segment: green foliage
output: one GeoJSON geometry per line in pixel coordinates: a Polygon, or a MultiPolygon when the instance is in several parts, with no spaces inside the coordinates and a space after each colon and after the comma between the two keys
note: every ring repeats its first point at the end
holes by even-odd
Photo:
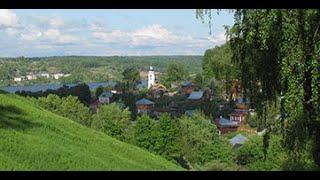
{"type": "Polygon", "coordinates": [[[218,135],[218,131],[216,126],[207,118],[200,112],[196,112],[190,117],[184,116],[180,119],[182,135],[182,152],[188,161],[192,164],[203,164],[209,162],[213,160],[220,160],[224,162],[230,161],[232,156],[231,147],[221,139],[218,135]]]}
{"type": "Polygon", "coordinates": [[[97,113],[93,115],[93,119],[92,126],[93,128],[106,133],[108,135],[116,138],[122,141],[126,141],[127,138],[128,128],[131,123],[130,116],[130,111],[127,109],[121,109],[117,104],[113,103],[112,104],[100,106],[97,111],[97,113]]]}
{"type": "Polygon", "coordinates": [[[199,73],[198,72],[194,78],[194,80],[193,80],[195,84],[199,85],[201,87],[205,86],[204,77],[202,74],[199,73]]]}
{"type": "Polygon", "coordinates": [[[171,118],[169,114],[165,113],[165,114],[161,115],[155,126],[155,131],[154,129],[155,135],[155,144],[154,148],[155,152],[159,154],[167,159],[172,160],[176,160],[181,157],[180,144],[180,136],[181,136],[180,132],[180,128],[178,119],[174,118],[171,118]]]}
{"type": "Polygon", "coordinates": [[[206,51],[203,58],[202,65],[203,73],[205,81],[208,85],[214,80],[215,80],[221,83],[215,83],[216,86],[221,86],[217,88],[224,89],[224,90],[228,97],[230,96],[230,91],[233,80],[238,78],[239,76],[239,65],[236,63],[232,62],[232,53],[230,47],[230,43],[227,43],[221,46],[216,46],[215,48],[206,50],[206,51]]]}
{"type": "Polygon", "coordinates": [[[92,117],[88,107],[84,106],[78,99],[77,97],[71,96],[64,97],[60,98],[59,96],[53,94],[49,94],[47,97],[43,97],[39,98],[36,102],[42,107],[48,110],[60,115],[71,119],[77,122],[86,126],[90,126],[91,124],[92,117]]]}
{"type": "Polygon", "coordinates": [[[25,98],[10,94],[0,94],[0,170],[7,170],[38,171],[83,171],[85,170],[90,171],[95,170],[99,171],[118,170],[183,170],[182,168],[168,161],[161,157],[150,153],[140,148],[119,141],[105,134],[83,126],[69,119],[39,108],[25,98]]]}
{"type": "Polygon", "coordinates": [[[272,131],[275,134],[281,134],[282,125],[280,119],[280,106],[279,102],[277,103],[267,102],[265,106],[264,107],[262,114],[256,113],[248,116],[247,122],[251,127],[259,129],[257,130],[259,131],[264,129],[268,129],[268,131],[272,131]]]}
{"type": "MultiPolygon", "coordinates": [[[[283,129],[282,130],[285,140],[284,144],[289,151],[294,151],[293,156],[299,156],[299,153],[310,148],[315,162],[320,166],[320,129],[319,120],[320,114],[319,72],[320,61],[319,60],[318,45],[320,38],[319,24],[320,18],[320,9],[261,9],[257,10],[245,9],[237,9],[234,14],[235,24],[230,30],[230,44],[232,51],[232,59],[240,65],[241,79],[245,91],[245,95],[250,98],[251,106],[255,108],[259,114],[262,114],[267,101],[276,102],[280,96],[282,96],[280,109],[283,129]],[[311,140],[311,147],[307,146],[311,140]]],[[[203,11],[196,11],[202,15],[197,16],[203,19],[203,11]]]]}
{"type": "Polygon", "coordinates": [[[0,86],[5,86],[18,84],[12,81],[14,77],[26,75],[30,72],[39,73],[37,72],[59,73],[72,74],[68,77],[66,77],[56,80],[52,78],[47,79],[45,78],[39,78],[35,80],[19,82],[18,85],[25,85],[45,83],[56,83],[58,82],[68,84],[66,83],[91,82],[104,82],[111,79],[120,81],[122,78],[121,72],[128,67],[136,66],[139,71],[147,71],[150,65],[154,66],[158,72],[165,72],[165,71],[170,63],[183,63],[190,72],[194,73],[201,72],[201,56],[111,56],[107,57],[91,56],[61,56],[59,57],[46,57],[24,58],[0,58],[0,86]]]}
{"type": "Polygon", "coordinates": [[[250,137],[248,141],[244,142],[246,143],[236,151],[236,159],[237,163],[245,166],[249,170],[316,170],[316,165],[312,162],[312,158],[309,153],[305,151],[301,152],[298,160],[293,160],[294,156],[290,155],[286,150],[281,144],[282,139],[281,136],[275,135],[270,136],[269,145],[266,156],[266,158],[264,154],[263,141],[264,138],[260,136],[256,136],[250,137]]]}
{"type": "Polygon", "coordinates": [[[124,70],[122,74],[123,76],[123,80],[122,80],[125,86],[125,90],[128,92],[131,92],[136,89],[138,84],[140,81],[140,74],[137,68],[135,67],[129,67],[124,70]]]}
{"type": "Polygon", "coordinates": [[[155,138],[155,121],[147,115],[143,114],[143,115],[138,117],[134,124],[132,128],[132,132],[133,136],[131,140],[133,143],[134,144],[138,146],[148,150],[152,152],[156,151],[155,150],[154,148],[156,139],[155,138]]]}
{"type": "Polygon", "coordinates": [[[166,86],[170,87],[169,84],[174,82],[178,82],[184,80],[188,75],[188,71],[186,69],[185,65],[181,63],[170,63],[167,68],[166,73],[166,77],[165,75],[164,81],[166,86]]]}

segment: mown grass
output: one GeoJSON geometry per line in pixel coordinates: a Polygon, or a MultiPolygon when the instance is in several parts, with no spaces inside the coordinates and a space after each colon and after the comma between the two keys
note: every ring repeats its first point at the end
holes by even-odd
{"type": "Polygon", "coordinates": [[[22,97],[10,94],[0,94],[0,170],[130,170],[183,170],[182,168],[170,162],[159,156],[150,153],[137,147],[121,142],[102,133],[83,126],[68,119],[45,110],[41,109],[22,97]]]}

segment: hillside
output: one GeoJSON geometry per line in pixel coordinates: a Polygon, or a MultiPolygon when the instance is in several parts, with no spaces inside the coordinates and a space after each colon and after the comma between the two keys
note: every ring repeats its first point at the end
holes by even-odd
{"type": "Polygon", "coordinates": [[[79,81],[88,83],[89,82],[103,82],[111,79],[116,80],[120,80],[122,77],[122,73],[124,69],[135,66],[141,71],[149,71],[149,66],[153,66],[157,72],[165,72],[169,64],[174,63],[179,63],[184,65],[190,74],[198,73],[202,71],[201,65],[202,61],[202,56],[61,56],[59,57],[50,57],[28,58],[19,57],[19,58],[0,58],[0,86],[5,86],[18,84],[21,85],[25,85],[45,83],[55,83],[59,82],[68,83],[74,83],[79,81]],[[39,78],[32,80],[18,82],[14,82],[14,77],[24,76],[30,74],[36,74],[38,73],[50,73],[48,74],[61,73],[70,74],[70,76],[57,80],[52,78],[39,78]]]}
{"type": "Polygon", "coordinates": [[[0,170],[183,170],[183,169],[164,159],[139,148],[119,141],[104,134],[83,126],[63,117],[39,108],[31,104],[24,98],[9,94],[0,94],[0,170]]]}

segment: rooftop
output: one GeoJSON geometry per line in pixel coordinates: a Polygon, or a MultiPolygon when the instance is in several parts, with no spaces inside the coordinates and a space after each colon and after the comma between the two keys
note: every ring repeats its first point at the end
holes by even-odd
{"type": "Polygon", "coordinates": [[[222,117],[220,117],[218,123],[222,126],[238,126],[238,123],[235,121],[231,121],[233,120],[226,119],[222,117]]]}
{"type": "Polygon", "coordinates": [[[107,92],[103,92],[99,97],[100,99],[100,97],[105,98],[112,97],[113,96],[112,92],[108,91],[107,92]]]}
{"type": "Polygon", "coordinates": [[[155,103],[145,98],[144,98],[142,99],[141,99],[137,101],[136,100],[136,105],[152,105],[155,103]]]}
{"type": "Polygon", "coordinates": [[[203,94],[204,92],[200,90],[201,91],[194,91],[189,95],[188,99],[193,100],[201,99],[203,96],[203,94]]]}
{"type": "Polygon", "coordinates": [[[184,81],[182,84],[182,86],[189,87],[187,86],[192,86],[193,84],[189,81],[184,81]]]}
{"type": "Polygon", "coordinates": [[[231,139],[230,138],[230,143],[233,147],[234,146],[237,144],[243,145],[248,138],[242,135],[243,134],[239,134],[235,136],[231,139]]]}

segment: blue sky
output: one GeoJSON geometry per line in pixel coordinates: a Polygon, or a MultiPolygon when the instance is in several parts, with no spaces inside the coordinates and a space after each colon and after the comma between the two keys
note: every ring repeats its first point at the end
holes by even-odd
{"type": "Polygon", "coordinates": [[[145,10],[134,9],[120,10],[121,9],[103,10],[99,9],[93,10],[50,10],[46,9],[40,10],[25,10],[21,9],[17,10],[0,10],[0,57],[17,56],[52,56],[75,55],[95,55],[99,56],[128,55],[203,55],[205,50],[221,44],[225,42],[225,38],[223,25],[233,25],[233,14],[223,11],[218,15],[214,14],[212,28],[212,35],[209,34],[209,29],[208,24],[202,22],[195,17],[195,10],[153,9],[145,10]]]}

